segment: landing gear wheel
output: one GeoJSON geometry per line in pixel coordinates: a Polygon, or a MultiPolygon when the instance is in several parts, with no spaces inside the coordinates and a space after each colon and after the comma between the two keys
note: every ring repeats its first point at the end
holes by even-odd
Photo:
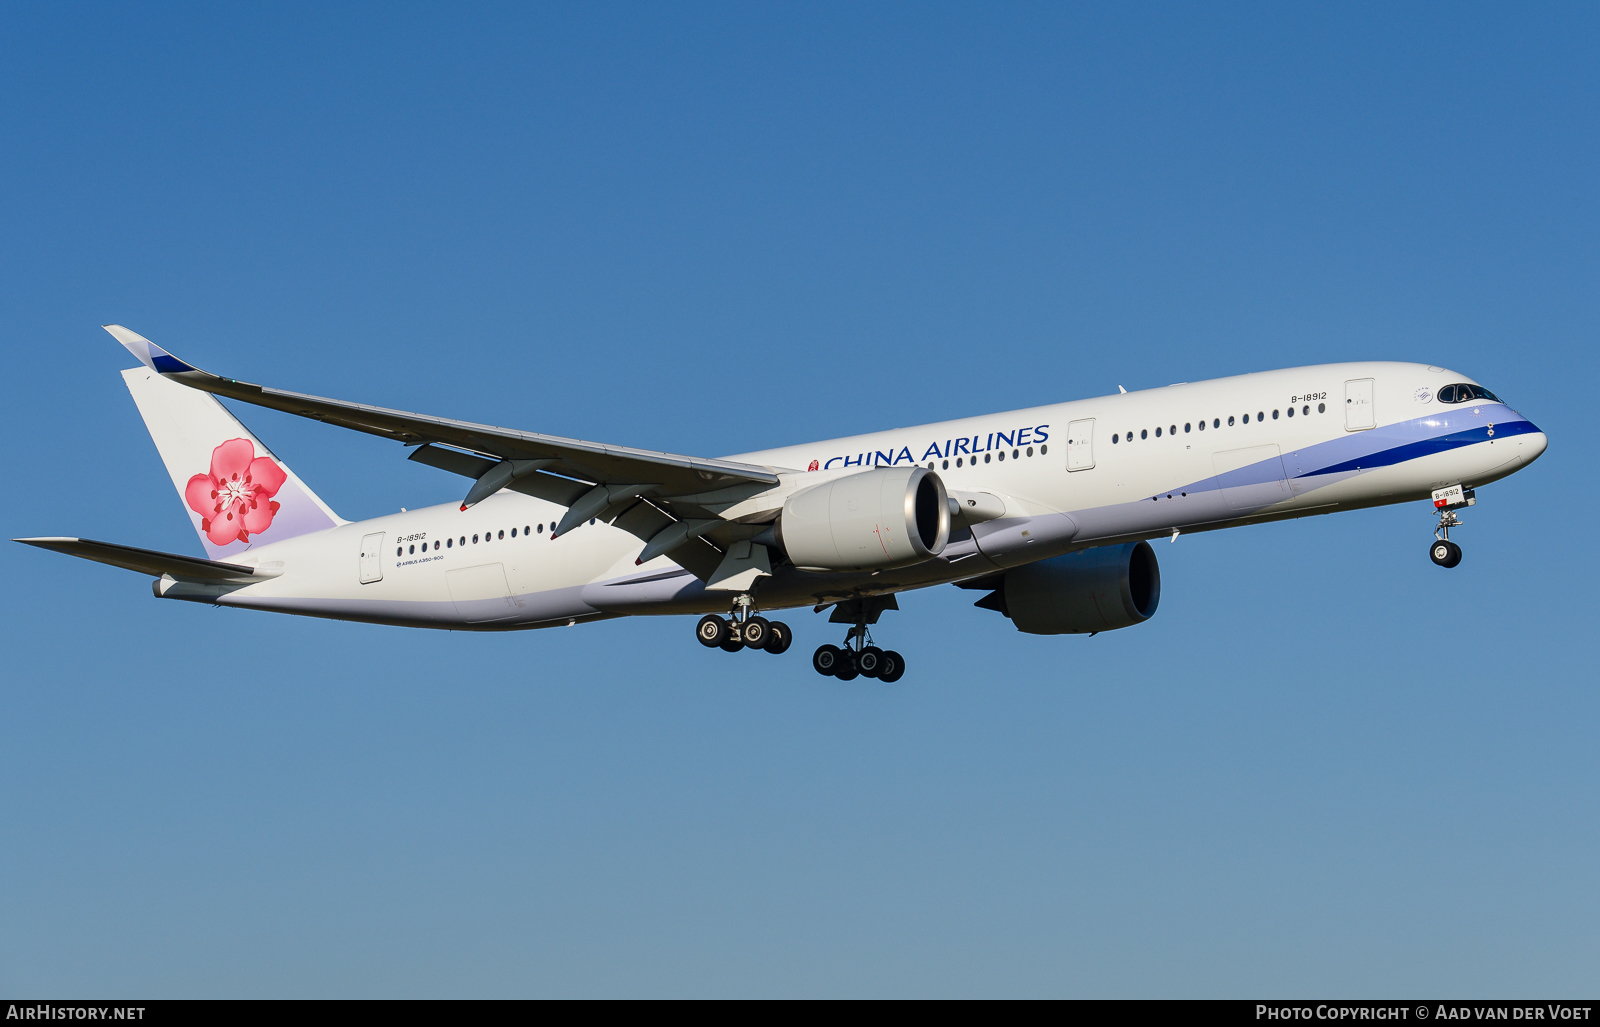
{"type": "Polygon", "coordinates": [[[884,651],[875,646],[869,645],[858,654],[858,667],[862,676],[873,678],[879,677],[884,667],[883,658],[885,654],[884,651]]]}
{"type": "Polygon", "coordinates": [[[738,634],[731,631],[726,639],[720,646],[721,650],[732,653],[740,651],[745,648],[745,644],[738,634]]]}
{"type": "Polygon", "coordinates": [[[780,621],[768,623],[768,637],[764,647],[766,651],[775,655],[781,654],[787,650],[792,642],[792,634],[787,624],[780,621]]]}
{"type": "Polygon", "coordinates": [[[813,666],[817,673],[826,676],[833,676],[840,656],[841,650],[832,645],[824,644],[815,650],[813,656],[813,666]]]}
{"type": "Polygon", "coordinates": [[[707,615],[699,621],[696,630],[696,636],[700,643],[709,648],[721,647],[730,635],[730,627],[726,621],[715,615],[707,615]]]}
{"type": "Polygon", "coordinates": [[[1430,548],[1430,557],[1435,564],[1447,568],[1453,568],[1461,562],[1462,552],[1460,546],[1447,540],[1436,540],[1430,548]]]}
{"type": "Polygon", "coordinates": [[[840,650],[835,665],[834,676],[843,681],[848,681],[857,677],[860,673],[857,654],[850,649],[840,650]]]}
{"type": "Polygon", "coordinates": [[[770,623],[764,618],[757,616],[753,616],[746,619],[740,627],[740,635],[745,646],[754,649],[764,648],[769,636],[770,623]]]}
{"type": "Polygon", "coordinates": [[[905,660],[897,651],[890,650],[882,653],[882,668],[878,675],[879,680],[888,683],[898,681],[905,671],[905,660]]]}

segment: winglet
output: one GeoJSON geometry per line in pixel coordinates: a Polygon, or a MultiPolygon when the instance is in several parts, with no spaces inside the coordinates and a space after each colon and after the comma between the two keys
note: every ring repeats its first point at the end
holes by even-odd
{"type": "Polygon", "coordinates": [[[105,325],[101,326],[146,366],[162,374],[189,372],[199,370],[176,358],[144,337],[120,325],[105,325]]]}

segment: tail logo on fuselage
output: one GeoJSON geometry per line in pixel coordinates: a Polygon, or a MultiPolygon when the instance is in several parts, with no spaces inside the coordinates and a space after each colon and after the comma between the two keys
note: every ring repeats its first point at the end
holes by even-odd
{"type": "Polygon", "coordinates": [[[209,472],[191,476],[185,490],[185,498],[189,507],[202,517],[201,528],[214,545],[224,546],[236,541],[249,543],[251,535],[267,531],[281,505],[272,499],[287,479],[287,473],[270,457],[255,457],[255,446],[249,439],[235,438],[218,445],[212,453],[209,472]]]}

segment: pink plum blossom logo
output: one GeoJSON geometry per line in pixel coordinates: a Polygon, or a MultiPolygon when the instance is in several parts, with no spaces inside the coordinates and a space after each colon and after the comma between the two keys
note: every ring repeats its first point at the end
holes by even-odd
{"type": "Polygon", "coordinates": [[[187,483],[185,497],[188,506],[202,517],[201,527],[211,542],[220,547],[236,541],[249,542],[250,536],[267,530],[281,505],[271,499],[287,479],[286,473],[271,458],[254,456],[255,445],[248,439],[233,439],[218,445],[212,453],[209,474],[195,474],[187,483]]]}

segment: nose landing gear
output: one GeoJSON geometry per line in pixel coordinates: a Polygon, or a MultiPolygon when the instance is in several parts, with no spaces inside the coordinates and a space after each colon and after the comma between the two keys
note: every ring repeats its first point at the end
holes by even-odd
{"type": "Polygon", "coordinates": [[[1430,547],[1430,558],[1437,566],[1452,568],[1461,563],[1462,555],[1461,547],[1449,539],[1449,528],[1461,526],[1461,522],[1454,511],[1476,504],[1474,490],[1455,485],[1448,488],[1435,490],[1433,494],[1434,506],[1439,512],[1439,520],[1435,530],[1435,540],[1430,547]]]}
{"type": "Polygon", "coordinates": [[[697,623],[696,639],[707,648],[720,648],[730,653],[746,649],[758,649],[777,655],[787,650],[792,643],[793,637],[788,625],[780,621],[770,621],[757,614],[753,597],[744,592],[734,599],[732,610],[728,619],[708,614],[697,623]]]}

